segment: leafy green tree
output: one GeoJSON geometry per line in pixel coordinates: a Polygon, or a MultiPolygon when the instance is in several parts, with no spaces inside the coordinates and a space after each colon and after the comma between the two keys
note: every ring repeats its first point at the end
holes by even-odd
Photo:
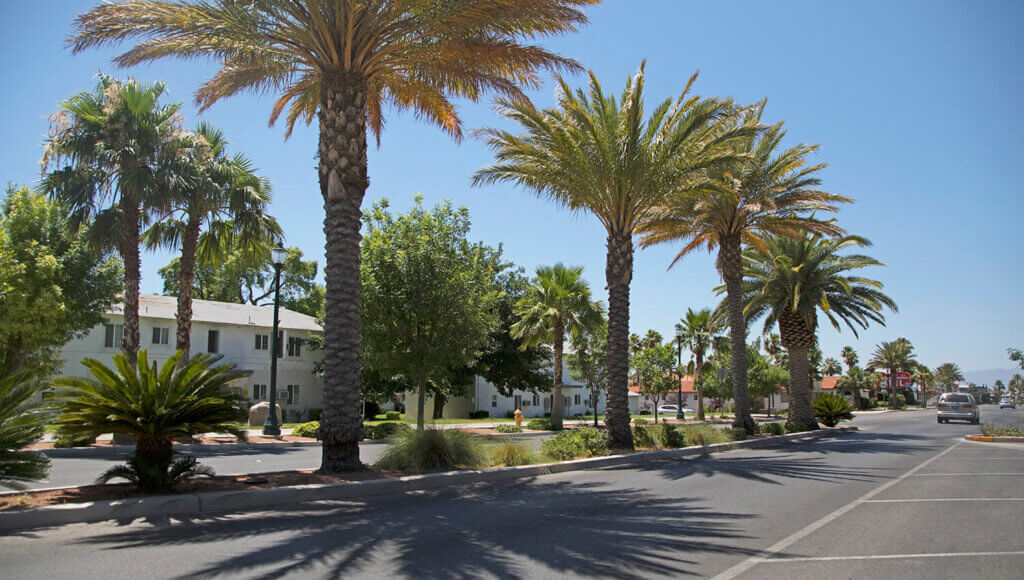
{"type": "Polygon", "coordinates": [[[1022,370],[1024,370],[1024,354],[1020,349],[1012,348],[1007,349],[1009,359],[1012,361],[1017,362],[1022,370]]]}
{"type": "Polygon", "coordinates": [[[598,428],[598,407],[601,394],[606,388],[607,367],[606,362],[607,325],[598,325],[584,333],[577,333],[572,336],[573,352],[568,355],[568,362],[570,374],[574,380],[581,382],[586,386],[589,394],[589,399],[593,409],[594,427],[598,428]]]}
{"type": "Polygon", "coordinates": [[[1007,385],[1007,389],[1016,404],[1024,404],[1024,378],[1019,374],[1015,374],[1011,379],[1007,385]]]}
{"type": "Polygon", "coordinates": [[[184,353],[178,364],[184,365],[189,359],[192,316],[192,293],[196,262],[213,265],[223,258],[230,248],[237,248],[250,255],[272,247],[283,234],[276,220],[264,212],[271,199],[269,181],[256,175],[251,161],[242,154],[227,155],[227,142],[221,131],[206,123],[201,123],[196,131],[181,136],[181,153],[170,168],[176,175],[171,182],[170,205],[143,234],[143,241],[148,249],[162,248],[180,249],[181,257],[178,263],[178,276],[176,326],[176,348],[184,353]]]}
{"type": "Polygon", "coordinates": [[[552,266],[538,266],[535,279],[528,292],[515,306],[515,313],[519,319],[510,329],[512,338],[521,339],[526,347],[551,343],[553,354],[553,377],[551,419],[552,426],[557,430],[562,428],[563,410],[563,357],[564,343],[567,333],[585,332],[604,321],[604,313],[602,303],[592,301],[589,285],[582,277],[583,267],[566,266],[560,262],[552,266]]]}
{"type": "Polygon", "coordinates": [[[108,257],[90,247],[83,231],[75,231],[69,224],[65,207],[25,188],[8,187],[4,198],[0,204],[0,376],[10,375],[18,368],[30,369],[35,376],[53,375],[59,363],[58,348],[71,339],[83,335],[100,322],[121,288],[121,265],[116,258],[108,257]]]}
{"type": "Polygon", "coordinates": [[[116,249],[124,265],[124,327],[121,349],[133,360],[140,344],[138,303],[141,274],[140,238],[143,225],[167,203],[167,191],[174,174],[166,169],[180,144],[177,114],[181,104],[161,105],[160,99],[166,89],[163,83],[146,84],[132,79],[123,82],[103,74],[94,92],[79,92],[61,104],[61,109],[51,117],[50,137],[46,144],[43,167],[53,169],[43,175],[41,189],[66,206],[72,227],[87,226],[87,240],[98,250],[116,249]]]}
{"type": "MultiPolygon", "coordinates": [[[[786,383],[787,377],[786,370],[772,362],[769,356],[761,353],[759,341],[747,345],[747,380],[751,396],[759,399],[778,393],[786,383]]],[[[723,400],[731,398],[734,391],[729,366],[732,360],[731,351],[731,340],[727,337],[719,337],[714,342],[714,350],[709,360],[705,363],[702,379],[706,396],[713,399],[723,400]]]]}
{"type": "Polygon", "coordinates": [[[0,375],[0,485],[14,489],[20,489],[25,482],[43,479],[49,471],[50,460],[39,452],[22,451],[25,447],[39,440],[50,417],[38,404],[31,401],[32,397],[39,391],[39,380],[26,368],[12,373],[0,375]]]}
{"type": "Polygon", "coordinates": [[[891,393],[895,394],[898,372],[910,372],[916,367],[917,363],[913,347],[909,340],[905,338],[899,338],[890,342],[883,342],[878,345],[867,364],[867,370],[885,369],[888,373],[888,386],[891,393]]]}
{"type": "Polygon", "coordinates": [[[239,2],[235,0],[209,0],[200,4],[184,0],[126,0],[100,4],[75,20],[76,31],[70,41],[74,51],[132,41],[138,43],[113,60],[119,65],[130,66],[172,56],[192,60],[207,56],[222,67],[195,94],[202,111],[220,99],[244,92],[272,92],[278,95],[269,119],[273,124],[284,112],[289,135],[296,121],[319,121],[318,178],[325,211],[327,289],[325,311],[324,411],[321,423],[323,446],[322,471],[333,472],[362,469],[357,444],[362,433],[360,406],[360,226],[362,201],[369,184],[367,162],[367,125],[380,141],[385,109],[410,110],[459,140],[462,124],[452,100],[460,97],[475,101],[488,92],[526,101],[521,87],[538,88],[539,72],[580,68],[577,63],[529,42],[533,39],[570,32],[588,21],[581,8],[598,0],[508,0],[492,6],[463,1],[438,3],[434,0],[332,0],[239,2]]]}
{"type": "Polygon", "coordinates": [[[993,385],[993,396],[997,398],[1001,396],[1002,392],[1006,389],[1005,385],[1002,380],[997,379],[993,385]]]}
{"type": "Polygon", "coordinates": [[[683,189],[704,169],[728,159],[722,144],[751,130],[729,123],[735,107],[729,99],[691,97],[689,93],[696,76],[692,77],[677,100],[665,99],[645,118],[643,92],[645,75],[643,64],[635,77],[630,77],[621,97],[605,94],[594,72],[590,73],[588,90],[573,91],[562,77],[558,79],[557,107],[540,110],[526,100],[502,99],[498,101],[499,113],[520,125],[525,132],[519,135],[493,128],[480,129],[479,134],[495,152],[497,163],[474,174],[474,185],[513,182],[572,211],[592,213],[607,231],[606,281],[609,294],[608,322],[606,422],[611,449],[633,448],[628,403],[629,351],[629,290],[633,272],[634,234],[669,193],[683,189]]]}
{"type": "Polygon", "coordinates": [[[677,326],[682,329],[682,343],[693,354],[695,364],[694,383],[698,404],[697,419],[701,421],[705,420],[703,384],[703,369],[706,356],[714,338],[723,330],[722,320],[715,311],[706,308],[695,311],[688,308],[686,315],[681,319],[677,326]]]}
{"type": "Polygon", "coordinates": [[[679,378],[676,363],[676,348],[670,344],[659,344],[643,348],[631,356],[631,366],[634,382],[639,388],[640,393],[653,402],[654,408],[654,418],[657,423],[658,413],[657,407],[662,398],[677,385],[679,378]]]}
{"type": "MultiPolygon", "coordinates": [[[[250,253],[240,248],[228,249],[220,260],[211,264],[200,263],[196,265],[192,288],[192,297],[198,299],[258,305],[269,305],[273,304],[274,280],[274,270],[270,258],[271,247],[264,247],[250,253]]],[[[281,304],[284,308],[319,318],[323,312],[324,287],[316,282],[318,263],[314,260],[304,260],[303,252],[296,247],[287,248],[287,255],[281,277],[281,304]]],[[[163,294],[177,296],[180,288],[180,258],[176,257],[157,272],[163,280],[163,294]]]]}
{"type": "MultiPolygon", "coordinates": [[[[400,377],[418,390],[417,427],[423,429],[428,382],[443,384],[459,369],[471,366],[479,359],[498,320],[493,307],[499,295],[493,284],[495,272],[484,256],[484,247],[467,241],[470,225],[468,208],[453,208],[450,202],[439,204],[429,211],[422,206],[422,196],[417,196],[415,206],[406,214],[392,215],[386,200],[376,203],[368,214],[362,256],[362,328],[364,361],[385,379],[400,377]]],[[[328,359],[333,355],[327,343],[324,356],[328,359]]]]}
{"type": "Polygon", "coordinates": [[[782,343],[787,349],[789,361],[790,420],[812,429],[817,427],[811,404],[811,385],[812,375],[809,352],[815,345],[819,310],[836,330],[841,330],[841,322],[857,335],[857,328],[866,328],[872,322],[884,324],[883,309],[896,310],[896,303],[883,292],[881,282],[847,273],[882,263],[866,255],[842,253],[849,248],[870,246],[870,241],[856,235],[825,239],[813,233],[800,238],[765,236],[762,240],[763,247],[750,247],[744,253],[743,303],[749,320],[765,319],[764,328],[765,332],[778,323],[782,343]]]}
{"type": "Polygon", "coordinates": [[[821,368],[821,372],[826,376],[836,376],[842,374],[842,366],[838,359],[831,357],[824,359],[821,368]]]}
{"type": "Polygon", "coordinates": [[[941,388],[943,392],[950,392],[956,384],[965,380],[962,372],[959,366],[955,363],[943,363],[935,368],[933,372],[936,384],[941,388]]]}
{"type": "Polygon", "coordinates": [[[863,390],[872,390],[877,386],[878,382],[877,376],[873,372],[866,371],[855,365],[849,368],[846,375],[840,378],[837,383],[836,388],[842,392],[851,393],[854,398],[854,403],[857,409],[864,409],[863,398],[861,394],[863,390]]]}
{"type": "MultiPolygon", "coordinates": [[[[729,321],[733,360],[731,366],[736,412],[734,426],[743,427],[749,434],[757,431],[750,413],[745,354],[747,320],[744,316],[744,304],[742,243],[763,248],[765,235],[801,237],[805,231],[831,235],[841,234],[842,230],[831,221],[815,219],[815,211],[836,212],[839,204],[849,202],[848,198],[821,190],[819,173],[826,164],[809,164],[809,156],[818,150],[818,146],[798,145],[785,150],[778,149],[785,133],[780,122],[761,134],[751,134],[731,142],[736,161],[723,167],[716,167],[708,171],[708,180],[672,197],[641,232],[641,246],[646,247],[660,243],[681,242],[685,244],[672,263],[703,246],[710,251],[718,247],[717,267],[726,288],[725,312],[729,321]]],[[[745,126],[760,126],[762,104],[747,112],[744,121],[735,120],[745,126]]],[[[806,372],[805,361],[799,361],[799,372],[806,372]]]]}

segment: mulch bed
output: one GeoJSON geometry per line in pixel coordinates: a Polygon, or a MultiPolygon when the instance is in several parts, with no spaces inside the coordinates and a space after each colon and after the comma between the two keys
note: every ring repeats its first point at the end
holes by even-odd
{"type": "MultiPolygon", "coordinates": [[[[371,470],[341,475],[327,475],[310,471],[287,471],[252,475],[230,476],[220,476],[196,479],[180,486],[173,492],[159,495],[170,495],[207,492],[261,489],[308,484],[320,484],[359,481],[392,477],[396,474],[371,470]],[[266,479],[265,483],[248,483],[249,478],[266,479]]],[[[65,504],[147,497],[150,494],[143,494],[127,483],[116,484],[92,485],[49,491],[28,491],[21,493],[0,495],[0,512],[5,511],[65,504]]]]}

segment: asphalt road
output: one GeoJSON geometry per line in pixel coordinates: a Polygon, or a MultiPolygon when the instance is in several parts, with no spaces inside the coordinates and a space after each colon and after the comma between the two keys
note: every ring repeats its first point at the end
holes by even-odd
{"type": "MultiPolygon", "coordinates": [[[[1020,578],[1024,558],[1024,445],[967,443],[961,436],[978,431],[976,425],[936,423],[934,410],[857,417],[861,432],[810,442],[786,442],[767,449],[747,450],[638,468],[616,468],[552,475],[498,485],[468,486],[345,502],[321,502],[263,512],[156,522],[79,524],[0,538],[3,576],[15,578],[108,578],[140,573],[155,578],[203,576],[248,577],[649,577],[656,576],[917,578],[957,577],[1020,578]]],[[[983,407],[983,421],[1024,422],[1024,411],[983,407]]]]}

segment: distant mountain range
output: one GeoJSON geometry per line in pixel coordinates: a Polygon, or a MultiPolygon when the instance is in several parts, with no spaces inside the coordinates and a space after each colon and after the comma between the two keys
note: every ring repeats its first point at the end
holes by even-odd
{"type": "Polygon", "coordinates": [[[1002,380],[1006,385],[1015,373],[1019,373],[1024,374],[1020,369],[1011,369],[993,369],[966,371],[962,374],[968,382],[972,382],[978,385],[985,385],[992,386],[996,380],[1002,380]]]}

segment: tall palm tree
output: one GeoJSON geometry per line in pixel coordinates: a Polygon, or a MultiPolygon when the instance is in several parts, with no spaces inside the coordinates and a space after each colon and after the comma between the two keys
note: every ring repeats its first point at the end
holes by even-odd
{"type": "Polygon", "coordinates": [[[918,364],[913,375],[914,382],[920,386],[920,401],[918,401],[923,409],[927,406],[928,393],[933,389],[935,381],[935,377],[932,371],[926,365],[918,364]]]}
{"type": "Polygon", "coordinates": [[[705,421],[705,413],[703,391],[703,378],[704,358],[713,340],[721,331],[723,326],[721,320],[712,309],[706,308],[695,311],[689,307],[686,314],[677,325],[682,331],[681,341],[694,356],[694,385],[698,403],[697,418],[701,421],[705,421]]]}
{"type": "Polygon", "coordinates": [[[521,340],[523,349],[551,343],[553,352],[553,379],[551,421],[556,428],[562,428],[563,402],[562,392],[563,380],[562,366],[565,335],[569,333],[583,335],[604,321],[604,310],[600,302],[592,302],[589,284],[582,278],[583,266],[568,266],[558,263],[553,266],[538,267],[535,281],[526,294],[515,306],[514,312],[519,319],[509,330],[513,338],[521,340]]]}
{"type": "Polygon", "coordinates": [[[821,371],[824,376],[834,376],[842,374],[842,367],[840,361],[832,357],[829,357],[824,360],[821,371]]]}
{"type": "Polygon", "coordinates": [[[667,194],[687,188],[698,172],[732,158],[723,145],[754,130],[733,121],[735,107],[730,99],[690,97],[689,93],[697,75],[692,76],[678,99],[662,101],[646,119],[643,96],[644,66],[629,80],[620,98],[604,92],[594,72],[590,73],[588,90],[572,90],[563,79],[558,79],[557,107],[540,110],[526,101],[499,100],[498,111],[525,129],[518,135],[491,127],[477,132],[494,149],[498,162],[475,173],[474,185],[507,182],[517,184],[572,211],[592,213],[607,231],[606,281],[609,295],[608,314],[606,425],[612,449],[631,449],[633,445],[628,406],[628,378],[629,290],[633,269],[633,236],[655,207],[663,203],[667,194]]]}
{"type": "MultiPolygon", "coordinates": [[[[735,424],[753,434],[757,427],[750,413],[750,400],[747,385],[746,335],[742,293],[743,264],[740,247],[744,243],[764,248],[763,236],[770,234],[798,237],[805,231],[839,236],[843,230],[832,222],[815,219],[814,211],[836,212],[839,203],[849,202],[850,198],[820,190],[818,173],[826,164],[808,164],[808,156],[818,150],[818,145],[798,145],[780,152],[779,147],[785,133],[780,122],[760,134],[733,141],[734,152],[743,158],[728,166],[708,171],[706,181],[699,187],[672,197],[644,227],[641,236],[641,246],[646,247],[660,243],[681,242],[685,244],[671,264],[704,245],[710,251],[718,247],[717,268],[724,281],[727,295],[725,304],[730,328],[731,347],[731,368],[735,406],[735,424]]],[[[759,124],[763,108],[763,102],[745,114],[744,125],[759,124]]]]}
{"type": "Polygon", "coordinates": [[[227,142],[221,131],[203,122],[195,132],[182,138],[187,142],[177,164],[178,175],[173,184],[171,205],[143,235],[143,241],[149,249],[162,247],[180,250],[178,280],[176,348],[184,353],[178,364],[183,367],[189,360],[192,311],[192,293],[196,265],[213,266],[232,249],[239,249],[248,254],[258,254],[260,250],[271,247],[282,235],[281,228],[275,219],[264,212],[271,199],[269,181],[256,175],[252,162],[242,154],[227,155],[227,142]]]}
{"type": "Polygon", "coordinates": [[[870,246],[870,241],[858,236],[826,238],[812,233],[800,238],[766,236],[762,238],[763,248],[750,247],[744,253],[743,301],[750,321],[765,317],[765,333],[777,322],[782,342],[789,354],[790,419],[809,428],[817,428],[812,408],[808,350],[815,344],[819,310],[838,331],[843,323],[857,336],[857,328],[866,328],[871,321],[884,325],[884,308],[896,310],[895,302],[881,291],[882,284],[872,279],[846,274],[866,267],[883,265],[878,261],[865,255],[841,253],[848,248],[870,246]]]}
{"type": "MultiPolygon", "coordinates": [[[[841,356],[844,362],[847,366],[847,373],[849,377],[854,377],[854,370],[860,371],[858,366],[859,360],[859,356],[855,349],[851,346],[844,346],[841,352],[841,356]]],[[[862,395],[862,389],[865,379],[860,381],[855,381],[850,388],[842,389],[852,391],[855,405],[858,409],[863,409],[864,405],[862,395]]],[[[858,376],[859,379],[867,376],[861,372],[858,376]]],[[[873,389],[873,385],[864,388],[873,389]]]]}
{"type": "Polygon", "coordinates": [[[296,121],[319,122],[318,172],[320,191],[325,209],[326,279],[322,435],[323,442],[322,472],[362,470],[358,446],[363,430],[360,409],[360,285],[359,258],[362,201],[368,184],[366,126],[380,139],[386,106],[413,112],[458,139],[463,126],[451,99],[460,96],[474,101],[490,90],[513,99],[525,99],[520,87],[537,88],[540,70],[579,69],[578,63],[527,42],[537,38],[573,31],[587,20],[582,8],[598,0],[506,0],[437,2],[433,0],[255,0],[247,3],[234,0],[127,0],[102,4],[77,17],[70,44],[76,52],[108,44],[137,43],[114,61],[124,67],[168,57],[211,58],[222,68],[197,91],[196,99],[202,109],[236,93],[273,91],[278,97],[269,116],[272,124],[284,113],[289,135],[296,121]]]}
{"type": "Polygon", "coordinates": [[[966,380],[959,366],[955,363],[943,363],[935,368],[933,373],[936,384],[942,388],[943,392],[949,392],[957,383],[966,380]]]}
{"type": "Polygon", "coordinates": [[[88,223],[88,239],[96,248],[117,250],[124,265],[124,324],[121,348],[133,364],[140,343],[138,310],[141,273],[140,234],[151,215],[166,205],[167,183],[170,177],[165,163],[175,155],[169,150],[178,144],[177,112],[181,104],[162,105],[159,101],[165,89],[164,83],[147,84],[131,79],[123,82],[102,74],[94,92],[79,92],[61,104],[61,108],[52,118],[50,137],[46,144],[43,165],[50,171],[43,176],[41,188],[53,198],[65,203],[70,211],[70,222],[75,228],[88,223]]]}
{"type": "Polygon", "coordinates": [[[854,367],[859,363],[859,357],[855,349],[851,346],[844,346],[841,352],[841,357],[849,370],[854,367]]]}
{"type": "Polygon", "coordinates": [[[890,391],[893,395],[897,384],[898,372],[903,371],[908,372],[913,370],[916,365],[916,356],[913,352],[913,347],[907,338],[898,338],[893,341],[879,343],[867,364],[867,370],[887,369],[888,375],[888,386],[890,391]]]}

